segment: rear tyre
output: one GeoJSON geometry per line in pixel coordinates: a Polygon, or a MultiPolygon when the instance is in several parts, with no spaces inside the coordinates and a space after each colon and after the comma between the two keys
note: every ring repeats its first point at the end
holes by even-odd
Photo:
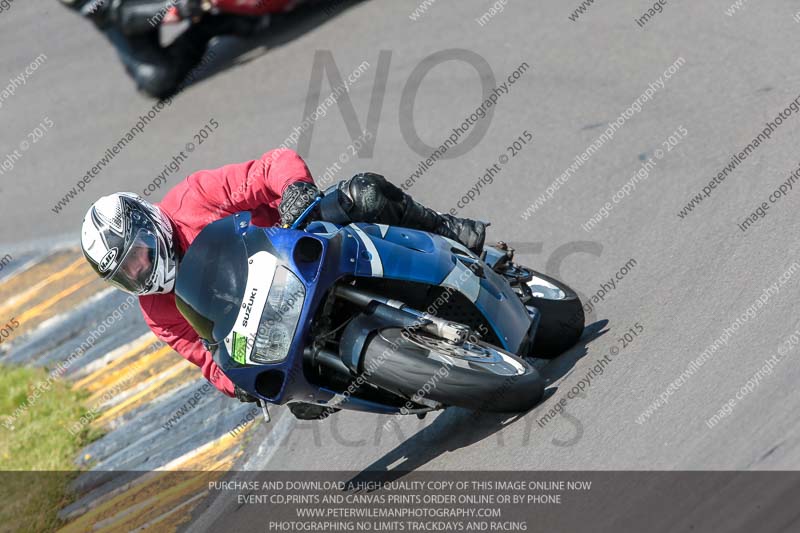
{"type": "Polygon", "coordinates": [[[583,306],[575,291],[565,284],[556,279],[535,271],[528,269],[533,275],[533,279],[526,283],[534,294],[525,303],[537,308],[541,313],[539,326],[534,339],[533,350],[533,356],[541,358],[553,358],[564,352],[576,344],[583,332],[585,319],[583,306]]]}
{"type": "Polygon", "coordinates": [[[494,346],[478,341],[474,343],[467,341],[461,346],[454,346],[441,339],[420,331],[397,328],[386,328],[377,332],[367,344],[363,358],[363,373],[369,382],[407,398],[420,397],[449,406],[456,406],[474,410],[498,412],[519,412],[528,410],[541,400],[545,384],[537,370],[523,360],[494,346]]]}

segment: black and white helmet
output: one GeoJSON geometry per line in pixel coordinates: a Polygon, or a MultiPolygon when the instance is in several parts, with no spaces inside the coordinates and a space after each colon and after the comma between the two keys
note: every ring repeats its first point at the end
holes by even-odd
{"type": "Polygon", "coordinates": [[[172,292],[174,286],[177,262],[173,239],[172,225],[160,209],[133,193],[122,192],[102,197],[91,206],[83,220],[81,242],[83,253],[93,268],[103,279],[132,294],[141,295],[172,292]]]}

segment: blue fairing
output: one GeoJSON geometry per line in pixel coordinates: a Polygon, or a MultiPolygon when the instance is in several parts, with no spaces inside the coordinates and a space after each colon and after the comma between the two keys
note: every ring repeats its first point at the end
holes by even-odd
{"type": "Polygon", "coordinates": [[[311,324],[329,290],[344,277],[379,277],[453,288],[463,294],[482,314],[506,350],[517,354],[531,327],[532,317],[507,282],[462,245],[449,239],[421,231],[375,224],[358,223],[342,227],[326,222],[312,222],[305,231],[251,227],[249,213],[240,213],[209,225],[195,240],[183,260],[176,285],[179,308],[203,337],[215,343],[214,359],[233,382],[250,393],[279,404],[296,401],[336,404],[351,409],[382,413],[397,413],[399,408],[375,403],[349,394],[345,403],[341,393],[314,385],[305,379],[303,367],[303,350],[312,343],[311,324]],[[270,264],[292,271],[304,287],[304,297],[294,336],[285,358],[271,363],[238,362],[231,353],[232,324],[238,320],[239,307],[245,309],[244,284],[259,280],[262,269],[247,266],[256,264],[268,253],[270,264]],[[257,385],[271,370],[280,376],[273,393],[261,396],[257,385]],[[303,239],[314,239],[320,251],[317,259],[304,260],[300,244],[303,239]],[[237,253],[229,252],[227,263],[217,256],[227,247],[237,253]]]}
{"type": "MultiPolygon", "coordinates": [[[[527,333],[531,323],[529,314],[506,280],[489,268],[482,268],[483,277],[476,276],[467,265],[478,260],[477,256],[458,242],[430,233],[399,227],[376,224],[356,223],[343,228],[343,232],[353,237],[359,244],[354,274],[358,276],[390,278],[454,288],[460,292],[478,308],[490,324],[505,349],[516,352],[527,333]]],[[[320,232],[324,235],[335,235],[339,227],[329,223],[312,223],[307,231],[320,232]]]]}

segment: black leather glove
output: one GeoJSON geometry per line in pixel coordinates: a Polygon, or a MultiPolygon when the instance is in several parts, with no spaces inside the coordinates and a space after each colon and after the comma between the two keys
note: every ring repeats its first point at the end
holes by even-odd
{"type": "MultiPolygon", "coordinates": [[[[321,196],[319,189],[313,184],[305,182],[296,182],[291,184],[285,189],[280,203],[278,209],[282,226],[291,226],[316,198],[317,196],[321,196]]],[[[310,222],[319,218],[319,209],[315,208],[304,220],[304,224],[310,222]]]]}
{"type": "Polygon", "coordinates": [[[234,390],[234,394],[237,399],[241,402],[246,403],[251,403],[256,402],[259,400],[248,393],[237,385],[235,385],[234,390]]]}

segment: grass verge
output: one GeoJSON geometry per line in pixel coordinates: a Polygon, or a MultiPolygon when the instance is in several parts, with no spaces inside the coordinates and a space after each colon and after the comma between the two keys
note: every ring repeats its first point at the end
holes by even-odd
{"type": "Polygon", "coordinates": [[[46,369],[0,365],[0,530],[23,531],[53,531],[59,524],[56,512],[70,501],[68,486],[78,473],[73,459],[83,446],[100,436],[86,428],[74,435],[67,429],[86,412],[82,402],[88,395],[71,389],[68,383],[56,380],[34,400],[30,399],[38,383],[45,381],[48,376],[46,369]]]}

